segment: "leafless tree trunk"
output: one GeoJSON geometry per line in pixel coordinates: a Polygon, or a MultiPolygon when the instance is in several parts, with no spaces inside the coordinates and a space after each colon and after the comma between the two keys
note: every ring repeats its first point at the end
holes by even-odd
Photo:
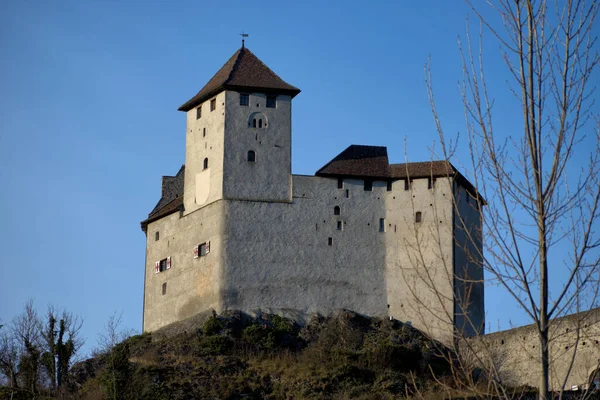
{"type": "MultiPolygon", "coordinates": [[[[600,3],[582,0],[566,0],[554,3],[543,0],[490,0],[486,2],[491,9],[486,11],[466,0],[482,24],[478,47],[467,32],[468,45],[462,49],[464,77],[461,86],[471,160],[472,180],[478,192],[489,201],[483,222],[485,253],[480,255],[485,269],[514,298],[535,324],[538,333],[541,370],[539,381],[539,398],[546,400],[549,395],[551,328],[554,319],[568,312],[589,310],[597,305],[597,290],[600,272],[600,233],[596,230],[600,215],[600,121],[593,111],[593,80],[599,61],[593,29],[600,3]],[[521,108],[522,132],[507,134],[496,131],[494,122],[504,115],[493,115],[493,100],[483,66],[482,32],[489,32],[501,46],[503,58],[511,78],[507,87],[521,108]],[[488,11],[498,13],[504,27],[498,27],[488,19],[488,11]]],[[[426,71],[428,90],[446,160],[453,155],[437,115],[429,66],[426,71]]]]}

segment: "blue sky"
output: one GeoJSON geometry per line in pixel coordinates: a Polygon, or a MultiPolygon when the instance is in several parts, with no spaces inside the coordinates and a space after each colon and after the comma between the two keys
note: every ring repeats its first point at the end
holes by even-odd
{"type": "MultiPolygon", "coordinates": [[[[0,186],[0,254],[2,261],[0,317],[5,322],[21,311],[26,300],[32,298],[41,312],[49,302],[84,317],[84,334],[91,348],[110,314],[122,311],[125,328],[141,329],[145,237],[139,225],[159,199],[161,175],[173,175],[185,161],[185,115],[176,109],[194,95],[240,46],[239,32],[250,33],[246,46],[287,82],[302,89],[293,104],[293,172],[310,175],[350,144],[386,145],[392,162],[412,161],[431,160],[431,148],[440,149],[424,83],[424,66],[431,55],[437,103],[446,133],[464,132],[463,110],[457,85],[462,73],[457,38],[464,33],[468,7],[461,1],[444,0],[361,2],[338,1],[324,2],[237,2],[107,0],[21,1],[11,0],[0,2],[0,186]]],[[[503,117],[496,122],[497,130],[518,130],[520,111],[506,90],[506,77],[496,45],[488,34],[489,44],[485,49],[490,88],[503,117]]],[[[529,322],[502,292],[491,287],[486,289],[487,326],[493,330],[529,322]]]]}

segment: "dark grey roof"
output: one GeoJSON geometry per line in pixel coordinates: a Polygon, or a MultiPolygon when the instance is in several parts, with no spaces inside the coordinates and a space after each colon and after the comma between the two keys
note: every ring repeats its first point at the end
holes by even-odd
{"type": "Polygon", "coordinates": [[[371,178],[394,179],[419,178],[454,175],[456,171],[450,163],[445,161],[439,161],[419,162],[403,164],[389,164],[386,147],[358,145],[351,145],[315,173],[319,176],[373,177],[371,178]]]}
{"type": "Polygon", "coordinates": [[[255,91],[267,93],[287,94],[293,97],[299,93],[299,89],[285,82],[250,51],[247,48],[243,47],[236,52],[195,96],[180,107],[179,111],[188,111],[211,97],[224,90],[249,91],[255,91]]]}
{"type": "Polygon", "coordinates": [[[141,222],[142,230],[146,231],[147,225],[151,222],[177,211],[180,210],[183,205],[184,182],[185,170],[185,165],[183,165],[175,176],[162,176],[162,182],[161,199],[149,214],[147,219],[141,222]]]}
{"type": "Polygon", "coordinates": [[[326,176],[330,175],[341,176],[372,177],[376,177],[385,178],[390,176],[390,171],[386,147],[357,145],[351,145],[314,174],[318,176],[326,176]]]}

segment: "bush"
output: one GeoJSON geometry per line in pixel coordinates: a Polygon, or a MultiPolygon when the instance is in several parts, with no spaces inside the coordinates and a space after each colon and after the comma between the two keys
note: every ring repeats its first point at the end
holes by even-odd
{"type": "Polygon", "coordinates": [[[204,335],[209,336],[215,335],[219,333],[223,330],[224,326],[221,320],[215,317],[213,317],[205,321],[202,327],[202,331],[204,335]]]}
{"type": "Polygon", "coordinates": [[[276,339],[274,329],[266,325],[252,324],[245,328],[242,335],[245,341],[250,344],[260,349],[273,349],[276,345],[276,339]]]}
{"type": "Polygon", "coordinates": [[[201,345],[208,353],[213,354],[224,354],[228,352],[233,346],[233,341],[229,337],[225,336],[209,336],[202,339],[201,345]]]}

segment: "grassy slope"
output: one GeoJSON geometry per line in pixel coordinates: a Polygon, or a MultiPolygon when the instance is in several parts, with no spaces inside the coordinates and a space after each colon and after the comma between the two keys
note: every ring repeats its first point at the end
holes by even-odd
{"type": "Polygon", "coordinates": [[[382,399],[404,397],[416,381],[418,388],[431,390],[435,385],[432,379],[432,372],[439,377],[449,372],[449,366],[439,351],[447,351],[443,346],[428,339],[417,330],[400,322],[367,317],[345,311],[334,317],[328,318],[316,317],[304,329],[278,316],[268,315],[256,320],[240,313],[230,312],[227,316],[211,317],[200,325],[167,336],[159,334],[144,334],[130,338],[116,347],[112,358],[106,355],[100,360],[89,360],[73,370],[85,383],[74,397],[85,399],[105,398],[105,392],[117,393],[119,399],[182,399],[199,398],[233,399],[240,398],[272,399],[349,398],[382,399]],[[107,368],[112,359],[115,368],[107,368]]]}

